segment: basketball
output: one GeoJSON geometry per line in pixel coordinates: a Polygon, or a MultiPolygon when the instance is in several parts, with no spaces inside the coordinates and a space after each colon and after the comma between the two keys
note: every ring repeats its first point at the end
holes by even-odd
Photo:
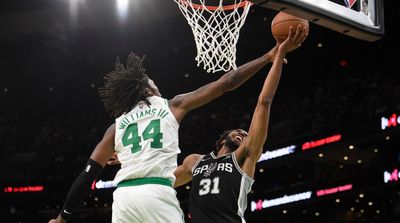
{"type": "Polygon", "coordinates": [[[292,31],[295,31],[298,25],[301,25],[302,27],[306,27],[308,33],[309,25],[309,24],[307,20],[282,12],[279,12],[274,18],[272,21],[271,26],[271,31],[273,36],[278,42],[282,42],[288,37],[290,25],[291,26],[293,27],[292,31]]]}

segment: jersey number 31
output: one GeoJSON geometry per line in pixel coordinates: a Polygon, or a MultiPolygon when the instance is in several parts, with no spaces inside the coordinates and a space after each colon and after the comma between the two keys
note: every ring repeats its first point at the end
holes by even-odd
{"type": "Polygon", "coordinates": [[[213,180],[207,178],[200,181],[200,185],[201,187],[199,191],[199,194],[200,196],[205,195],[210,193],[213,194],[219,194],[220,191],[219,186],[219,177],[216,177],[212,179],[213,180]]]}

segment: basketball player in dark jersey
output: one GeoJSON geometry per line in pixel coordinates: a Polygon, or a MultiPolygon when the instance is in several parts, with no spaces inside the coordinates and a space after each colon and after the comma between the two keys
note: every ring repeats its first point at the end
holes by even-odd
{"type": "Polygon", "coordinates": [[[205,155],[193,154],[186,157],[182,165],[179,166],[175,172],[176,179],[175,186],[180,186],[192,180],[190,196],[190,212],[193,223],[245,223],[244,214],[247,204],[247,195],[251,189],[256,164],[262,153],[263,146],[266,140],[270,111],[270,107],[280,79],[283,64],[286,53],[296,49],[305,39],[308,33],[305,29],[298,27],[295,33],[290,29],[289,37],[277,47],[277,52],[272,66],[261,90],[248,133],[240,129],[225,131],[217,142],[217,146],[216,151],[205,155]]]}

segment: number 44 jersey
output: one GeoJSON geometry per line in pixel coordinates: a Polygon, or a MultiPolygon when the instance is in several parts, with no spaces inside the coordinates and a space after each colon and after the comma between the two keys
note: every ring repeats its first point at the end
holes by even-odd
{"type": "Polygon", "coordinates": [[[121,168],[118,172],[115,178],[115,183],[130,179],[156,177],[169,179],[173,185],[175,179],[174,172],[177,167],[177,156],[180,152],[178,141],[178,133],[179,125],[169,108],[167,99],[156,96],[152,96],[147,98],[151,105],[147,105],[144,101],[140,102],[128,113],[124,114],[116,119],[115,150],[121,163],[121,168]]]}
{"type": "Polygon", "coordinates": [[[247,195],[250,191],[254,180],[243,172],[238,164],[234,153],[230,153],[217,158],[213,152],[212,153],[202,156],[193,167],[192,172],[193,176],[192,185],[190,193],[190,212],[193,223],[244,223],[244,213],[247,206],[247,195]]]}

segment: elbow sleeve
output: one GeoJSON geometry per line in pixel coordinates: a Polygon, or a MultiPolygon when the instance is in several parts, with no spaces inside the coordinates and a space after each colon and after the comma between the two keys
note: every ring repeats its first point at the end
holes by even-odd
{"type": "Polygon", "coordinates": [[[88,193],[93,182],[98,176],[103,168],[100,164],[91,159],[90,158],[84,169],[81,173],[75,180],[70,189],[67,196],[62,209],[60,215],[63,219],[68,220],[79,203],[88,193]]]}

